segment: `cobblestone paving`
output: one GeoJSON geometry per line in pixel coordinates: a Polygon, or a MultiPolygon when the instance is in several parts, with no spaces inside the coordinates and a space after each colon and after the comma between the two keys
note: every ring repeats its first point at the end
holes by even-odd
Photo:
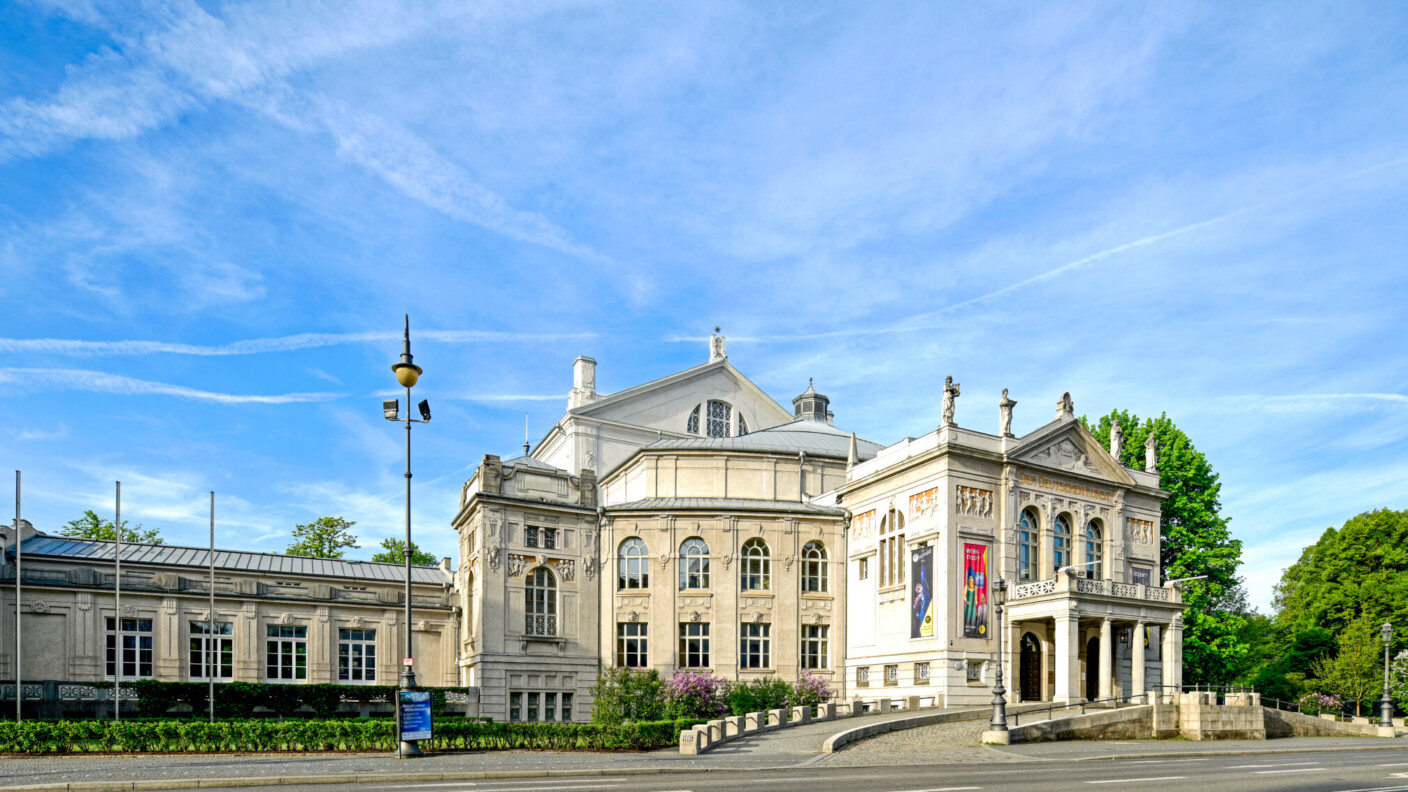
{"type": "Polygon", "coordinates": [[[817,762],[816,766],[855,766],[1014,762],[1034,761],[1025,757],[1001,753],[981,744],[980,737],[987,724],[986,719],[939,724],[883,734],[851,744],[817,762]]]}

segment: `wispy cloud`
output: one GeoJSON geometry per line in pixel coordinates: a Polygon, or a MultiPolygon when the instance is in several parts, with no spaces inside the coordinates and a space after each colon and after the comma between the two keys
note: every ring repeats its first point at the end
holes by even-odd
{"type": "Polygon", "coordinates": [[[1387,407],[1408,407],[1408,395],[1389,393],[1330,393],[1323,394],[1267,395],[1251,394],[1218,398],[1214,403],[1227,409],[1240,410],[1253,407],[1265,411],[1285,413],[1320,412],[1358,412],[1381,409],[1387,407]]]}
{"type": "MultiPolygon", "coordinates": [[[[403,334],[395,332],[363,332],[359,333],[305,333],[280,337],[244,340],[221,345],[204,345],[138,340],[93,341],[49,338],[35,339],[0,338],[0,353],[43,353],[52,354],[118,356],[169,354],[200,356],[226,356],[264,354],[359,343],[377,343],[400,339],[403,334]]],[[[416,331],[415,339],[457,344],[482,343],[532,343],[595,337],[591,333],[536,334],[490,331],[416,331]]]]}
{"type": "Polygon", "coordinates": [[[213,392],[165,383],[143,380],[89,370],[17,368],[0,368],[0,384],[30,390],[38,383],[46,390],[78,390],[119,395],[164,395],[187,399],[225,404],[280,404],[327,401],[339,398],[341,394],[325,393],[296,393],[273,395],[250,395],[213,392]]]}
{"type": "Polygon", "coordinates": [[[61,439],[68,436],[69,432],[68,426],[61,422],[56,429],[51,430],[31,429],[24,429],[20,430],[16,433],[16,437],[20,440],[24,441],[61,439]]]}

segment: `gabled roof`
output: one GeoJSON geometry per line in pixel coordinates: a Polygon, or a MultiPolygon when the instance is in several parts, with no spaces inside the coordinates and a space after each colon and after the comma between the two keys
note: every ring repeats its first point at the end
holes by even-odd
{"type": "Polygon", "coordinates": [[[580,416],[591,416],[608,408],[644,394],[713,372],[721,370],[726,372],[739,382],[741,387],[751,392],[762,402],[776,407],[781,421],[792,415],[769,395],[736,369],[726,358],[696,366],[664,377],[611,394],[603,396],[592,402],[569,410],[569,414],[580,416]]]}
{"type": "MultiPolygon", "coordinates": [[[[285,574],[297,577],[327,577],[405,583],[404,566],[399,564],[319,558],[216,549],[215,568],[223,571],[285,574]]],[[[26,539],[21,545],[25,558],[34,557],[112,563],[115,557],[115,542],[41,534],[26,539]]],[[[209,566],[209,549],[201,548],[123,542],[121,559],[125,563],[178,567],[204,571],[209,566]]],[[[412,583],[440,585],[452,582],[438,566],[412,566],[412,583]]]]}
{"type": "MultiPolygon", "coordinates": [[[[659,440],[646,446],[646,450],[661,449],[747,451],[779,453],[794,455],[803,452],[809,455],[848,459],[851,435],[829,424],[804,417],[789,423],[739,436],[724,438],[671,438],[659,440]]],[[[871,459],[882,448],[880,444],[857,438],[859,461],[871,459]]]]}
{"type": "Polygon", "coordinates": [[[549,472],[566,474],[564,473],[568,472],[530,456],[519,456],[501,463],[504,468],[529,468],[549,472]]]}
{"type": "Polygon", "coordinates": [[[1018,444],[1007,452],[1008,458],[1026,464],[1042,466],[1066,472],[1111,478],[1124,484],[1134,486],[1138,484],[1121,462],[1114,458],[1080,421],[1068,417],[1055,420],[1031,432],[1019,439],[1018,444]]]}

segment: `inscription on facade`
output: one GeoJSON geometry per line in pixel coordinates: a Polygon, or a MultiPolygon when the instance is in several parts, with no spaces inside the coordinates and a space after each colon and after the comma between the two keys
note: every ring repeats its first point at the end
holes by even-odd
{"type": "Polygon", "coordinates": [[[1053,491],[1096,499],[1108,503],[1112,502],[1113,497],[1110,491],[1087,486],[1082,484],[1075,484],[1045,477],[1021,472],[1019,476],[1019,483],[1028,486],[1033,486],[1053,491]]]}
{"type": "Polygon", "coordinates": [[[956,512],[961,515],[988,518],[992,517],[993,497],[993,492],[959,485],[956,489],[956,512]]]}

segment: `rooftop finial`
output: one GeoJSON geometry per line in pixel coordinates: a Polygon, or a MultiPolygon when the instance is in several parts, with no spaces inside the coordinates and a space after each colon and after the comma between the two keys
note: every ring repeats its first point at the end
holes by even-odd
{"type": "Polygon", "coordinates": [[[529,430],[529,413],[525,410],[525,431],[524,452],[524,456],[528,456],[530,451],[529,430]]]}
{"type": "Polygon", "coordinates": [[[710,363],[727,358],[725,343],[725,337],[720,334],[721,328],[716,326],[713,333],[710,338],[710,363]]]}

